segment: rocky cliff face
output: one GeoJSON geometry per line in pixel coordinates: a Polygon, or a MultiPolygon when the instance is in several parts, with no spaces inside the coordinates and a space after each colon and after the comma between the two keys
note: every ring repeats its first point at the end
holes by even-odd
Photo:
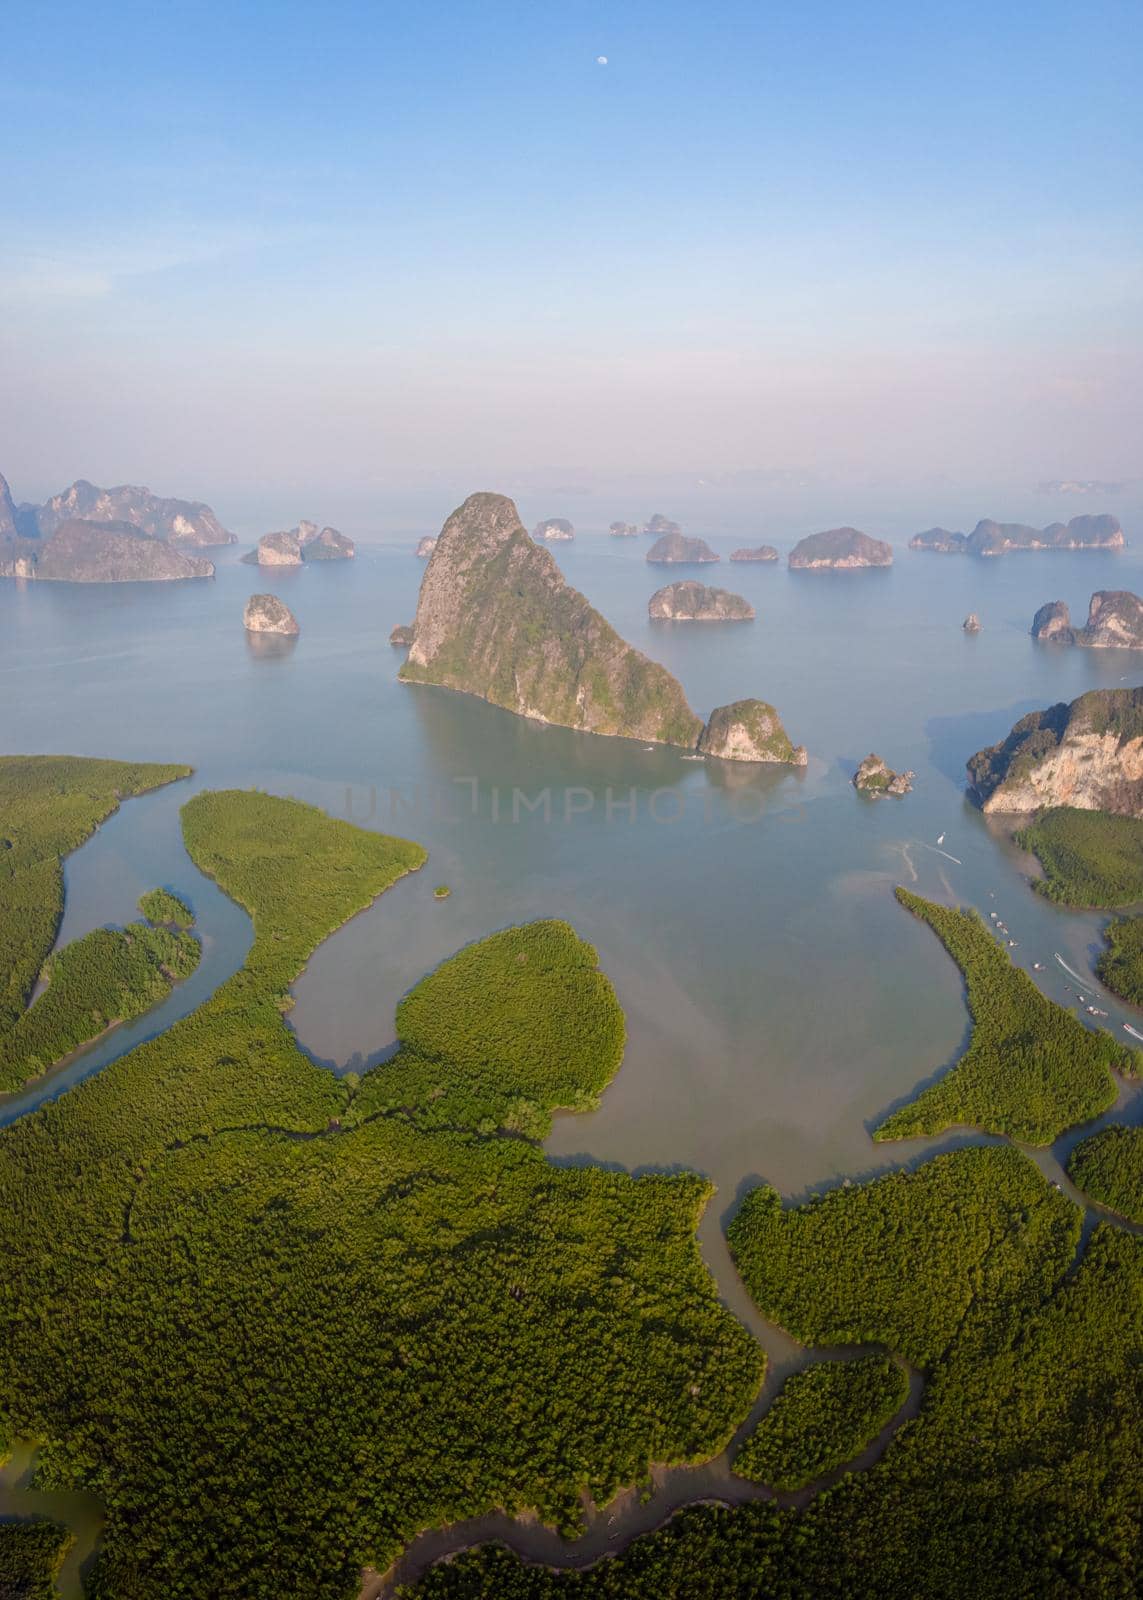
{"type": "Polygon", "coordinates": [[[0,576],[16,576],[48,581],[95,583],[172,580],[213,577],[215,568],[209,560],[191,556],[160,539],[145,534],[131,524],[119,522],[97,523],[76,519],[61,523],[49,538],[0,542],[0,576]]]}
{"type": "Polygon", "coordinates": [[[297,636],[300,631],[298,622],[287,606],[276,596],[266,593],[250,596],[244,611],[244,625],[247,631],[253,633],[286,636],[297,636]]]}
{"type": "Polygon", "coordinates": [[[1068,605],[1062,601],[1051,602],[1039,608],[1033,620],[1031,632],[1035,639],[1094,648],[1120,648],[1143,649],[1143,599],[1128,591],[1097,591],[1091,596],[1087,624],[1081,629],[1072,628],[1068,605]]]}
{"type": "Polygon", "coordinates": [[[975,754],[967,764],[970,789],[987,813],[1031,813],[1047,807],[1066,806],[1143,817],[1143,689],[1092,690],[1068,705],[1062,703],[1020,719],[1004,742],[975,754]]]}
{"type": "Polygon", "coordinates": [[[694,580],[686,580],[665,586],[652,596],[648,605],[648,615],[653,620],[694,621],[745,621],[755,619],[755,608],[742,597],[722,589],[708,587],[694,580]]]}
{"type": "Polygon", "coordinates": [[[689,538],[676,531],[660,536],[647,553],[647,562],[658,564],[697,564],[719,561],[719,556],[700,538],[689,538]]]}
{"type": "Polygon", "coordinates": [[[525,716],[582,730],[694,747],[702,728],[677,682],[665,669],[625,643],[589,602],[566,582],[550,552],[530,539],[510,498],[484,493],[471,496],[445,523],[423,576],[409,655],[399,674],[404,681],[441,685],[470,693],[525,716]]]}
{"type": "Polygon", "coordinates": [[[62,523],[75,520],[103,523],[127,523],[150,537],[165,540],[173,546],[190,548],[228,545],[237,542],[236,537],[222,526],[210,507],[202,503],[156,496],[146,487],[127,484],[104,490],[85,480],[77,480],[70,488],[51,498],[33,513],[40,538],[50,537],[62,523]]]}
{"type": "Polygon", "coordinates": [[[805,767],[808,759],[805,747],[793,745],[774,706],[757,699],[746,699],[715,709],[699,740],[698,749],[704,754],[727,760],[758,763],[784,763],[805,767]]]}
{"type": "Polygon", "coordinates": [[[17,535],[16,509],[10,493],[9,485],[1,473],[0,475],[0,541],[16,539],[17,535]]]}
{"type": "Polygon", "coordinates": [[[242,557],[243,563],[267,567],[300,567],[303,561],[301,542],[296,530],[272,532],[261,537],[255,549],[242,557]]]}
{"type": "Polygon", "coordinates": [[[1075,516],[1067,524],[1053,523],[1042,529],[1020,524],[1003,524],[990,519],[981,519],[971,535],[935,528],[914,536],[909,543],[910,549],[993,557],[1015,551],[1034,550],[1122,549],[1127,543],[1117,518],[1108,514],[1075,516]]]}
{"type": "Polygon", "coordinates": [[[845,570],[888,566],[892,564],[892,547],[886,543],[873,538],[854,528],[844,527],[808,536],[799,541],[790,554],[787,565],[793,570],[845,570]]]}
{"type": "Polygon", "coordinates": [[[779,558],[779,553],[775,547],[764,544],[753,548],[741,548],[731,553],[730,560],[734,562],[777,562],[779,558]]]}
{"type": "Polygon", "coordinates": [[[566,519],[557,517],[544,520],[537,524],[532,531],[532,538],[548,542],[564,542],[571,541],[574,537],[574,528],[572,523],[566,519]]]}
{"type": "Polygon", "coordinates": [[[878,755],[871,753],[860,764],[853,778],[853,784],[858,790],[875,796],[888,795],[900,796],[911,791],[915,774],[912,770],[897,772],[890,768],[878,755]]]}

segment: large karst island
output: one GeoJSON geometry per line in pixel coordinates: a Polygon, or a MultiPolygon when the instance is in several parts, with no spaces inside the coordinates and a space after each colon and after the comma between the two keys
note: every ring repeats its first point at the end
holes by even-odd
{"type": "Polygon", "coordinates": [[[843,527],[805,536],[795,545],[788,558],[788,568],[795,570],[848,570],[890,567],[893,558],[891,546],[852,527],[843,527]]]}
{"type": "Polygon", "coordinates": [[[717,562],[720,558],[702,538],[684,536],[680,531],[674,531],[660,536],[647,552],[646,559],[651,564],[697,564],[717,562]]]}
{"type": "Polygon", "coordinates": [[[1081,628],[1073,628],[1068,605],[1062,601],[1049,602],[1036,612],[1031,629],[1032,638],[1042,641],[1096,648],[1118,648],[1143,649],[1143,599],[1129,591],[1104,591],[1092,593],[1086,625],[1081,628]]]}
{"type": "Polygon", "coordinates": [[[753,701],[714,712],[707,732],[676,679],[666,669],[626,643],[584,597],[567,583],[550,551],[530,538],[511,499],[491,492],[471,495],[446,521],[423,576],[408,656],[399,673],[405,682],[439,685],[472,694],[524,717],[598,734],[630,737],[748,761],[799,760],[772,708],[753,701]],[[727,711],[762,705],[775,726],[750,725],[747,738],[725,737],[713,733],[727,711]]]}
{"type": "Polygon", "coordinates": [[[330,526],[319,529],[317,524],[303,519],[294,529],[269,533],[261,537],[256,548],[242,557],[244,563],[253,565],[297,567],[309,562],[353,559],[356,553],[355,542],[330,526]]]}
{"type": "Polygon", "coordinates": [[[1090,690],[1069,704],[1061,703],[1019,719],[1005,740],[972,756],[967,765],[970,789],[986,813],[1030,813],[1061,806],[1143,818],[1143,688],[1090,690]]]}
{"type": "Polygon", "coordinates": [[[1000,523],[990,519],[980,520],[972,533],[953,532],[937,527],[916,535],[908,542],[911,550],[975,555],[981,557],[996,557],[1013,551],[1076,550],[1117,550],[1125,547],[1126,539],[1117,518],[1108,514],[1075,516],[1066,524],[1056,522],[1041,529],[1017,523],[1000,523]]]}
{"type": "Polygon", "coordinates": [[[684,580],[664,586],[652,595],[648,604],[649,619],[691,622],[750,621],[755,618],[755,607],[743,597],[721,588],[708,587],[694,580],[684,580]]]}
{"type": "Polygon", "coordinates": [[[0,577],[87,583],[158,581],[213,577],[213,562],[188,552],[236,541],[219,523],[210,508],[200,503],[160,498],[144,487],[125,486],[104,490],[82,480],[39,506],[28,503],[15,506],[6,481],[0,476],[0,577]]]}

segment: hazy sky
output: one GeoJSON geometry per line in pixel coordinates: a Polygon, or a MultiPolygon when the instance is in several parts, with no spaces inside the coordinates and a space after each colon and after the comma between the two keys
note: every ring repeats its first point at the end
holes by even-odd
{"type": "Polygon", "coordinates": [[[363,491],[438,469],[489,484],[548,469],[588,475],[795,465],[833,474],[977,477],[1140,476],[1143,267],[1143,9],[1138,2],[730,3],[379,0],[39,1],[7,11],[1,89],[0,464],[18,495],[37,496],[79,475],[217,497],[262,483],[312,495],[339,483],[363,491]]]}

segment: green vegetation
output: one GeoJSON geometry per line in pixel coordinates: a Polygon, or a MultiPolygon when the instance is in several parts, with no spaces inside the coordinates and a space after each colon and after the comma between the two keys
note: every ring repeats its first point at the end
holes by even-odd
{"type": "Polygon", "coordinates": [[[1096,968],[1098,976],[1109,990],[1135,1006],[1143,1006],[1143,916],[1114,920],[1105,931],[1108,949],[1100,954],[1096,968]]]}
{"type": "Polygon", "coordinates": [[[62,857],[76,849],[116,809],[121,798],[138,795],[190,775],[191,769],[184,766],[128,763],[57,756],[0,756],[0,1033],[14,1025],[26,1007],[42,967],[55,941],[63,906],[62,857]]]}
{"type": "Polygon", "coordinates": [[[0,1035],[0,1092],[15,1089],[113,1026],[143,1014],[165,999],[175,982],[188,978],[199,964],[200,942],[192,935],[136,922],[125,929],[97,929],[48,957],[42,973],[47,988],[8,1032],[0,1035]]]}
{"type": "Polygon", "coordinates": [[[0,1600],[57,1600],[55,1579],[71,1541],[71,1536],[66,1529],[46,1520],[31,1520],[15,1522],[0,1522],[0,1600]]]}
{"type": "Polygon", "coordinates": [[[924,1369],[938,1358],[985,1287],[995,1288],[1029,1248],[1065,1267],[1078,1239],[1078,1213],[1048,1186],[1032,1163],[1008,1147],[985,1147],[938,1156],[914,1172],[894,1172],[865,1185],[831,1190],[802,1207],[784,1211],[779,1194],[767,1185],[751,1190],[728,1229],[728,1242],[746,1286],[761,1310],[804,1343],[816,1345],[883,1343],[924,1369]]]}
{"type": "Polygon", "coordinates": [[[584,1490],[602,1502],[654,1462],[705,1458],[724,1448],[762,1381],[763,1354],[718,1299],[693,1235],[711,1186],[701,1177],[554,1167],[529,1140],[507,1136],[512,1115],[544,1124],[555,1105],[592,1102],[619,1061],[622,1015],[592,951],[561,923],[512,930],[462,952],[401,1003],[402,1049],[353,1087],[309,1062],[283,1022],[290,984],[320,940],[425,857],[420,847],[337,823],[308,807],[256,794],[197,795],[182,812],[191,857],[251,912],[255,937],[245,967],[190,1017],[0,1134],[0,1412],[16,1434],[39,1439],[43,1487],[88,1486],[107,1507],[103,1544],[89,1590],[95,1600],[197,1600],[216,1593],[332,1600],[355,1595],[364,1562],[384,1567],[419,1528],[503,1505],[573,1527],[584,1490]]]}
{"type": "Polygon", "coordinates": [[[1143,820],[1104,812],[1059,807],[1042,812],[1032,824],[1016,833],[1017,843],[1037,856],[1046,874],[1032,886],[1049,899],[1071,906],[1117,908],[1143,900],[1143,820]]]}
{"type": "Polygon", "coordinates": [[[1143,1224],[1143,1127],[1114,1125],[1081,1142],[1073,1151],[1068,1162],[1068,1172],[1076,1186],[1096,1202],[1137,1223],[1143,1224]]]}
{"type": "Polygon", "coordinates": [[[1097,1116],[1114,1104],[1117,1092],[1112,1069],[1134,1076],[1138,1069],[1140,1053],[1120,1044],[1108,1032],[1088,1030],[1074,1015],[1044,997],[1026,973],[1015,967],[977,914],[941,907],[898,887],[896,894],[901,904],[931,926],[965,975],[968,1003],[974,1025],[969,1049],[946,1075],[884,1121],[873,1134],[877,1140],[934,1135],[955,1124],[966,1124],[1038,1145],[1047,1145],[1067,1129],[1097,1116]]]}
{"type": "Polygon", "coordinates": [[[195,921],[194,912],[178,897],[166,889],[158,888],[144,894],[138,902],[140,910],[148,921],[157,925],[166,925],[184,929],[192,927],[195,921]]]}
{"type": "MultiPolygon", "coordinates": [[[[1045,759],[1065,743],[1091,734],[1116,736],[1120,744],[1143,736],[1143,688],[1091,690],[1069,704],[1063,702],[1020,718],[1004,741],[976,753],[967,762],[970,783],[987,809],[1005,811],[1004,797],[1018,790],[1045,759]],[[1001,790],[999,799],[992,798],[1001,790]]],[[[1102,780],[1096,775],[1104,805],[1117,811],[1135,809],[1123,803],[1137,787],[1124,771],[1112,768],[1102,780]]],[[[1072,745],[1085,761],[1089,752],[1081,745],[1072,745]]],[[[1027,809],[1022,799],[1014,809],[1027,809]]]]}
{"type": "Polygon", "coordinates": [[[785,1270],[768,1273],[763,1309],[774,1316],[793,1304],[806,1329],[830,1330],[840,1316],[891,1346],[916,1309],[930,1330],[942,1319],[930,1301],[949,1282],[957,1304],[936,1335],[913,1341],[930,1354],[920,1415],[897,1430],[880,1462],[819,1496],[802,1512],[780,1511],[771,1504],[693,1507],[586,1572],[562,1574],[520,1563],[495,1547],[476,1550],[433,1568],[416,1589],[417,1600],[878,1600],[883,1596],[951,1600],[978,1594],[992,1600],[1134,1600],[1143,1578],[1138,1532],[1143,1474],[1143,1241],[1107,1225],[1096,1228],[1075,1274],[1070,1273],[1080,1214],[1015,1150],[967,1149],[902,1177],[841,1191],[774,1219],[769,1199],[763,1201],[756,1264],[786,1236],[785,1270]],[[937,1194],[956,1205],[960,1218],[943,1218],[937,1194]]]}
{"type": "Polygon", "coordinates": [[[434,898],[439,899],[445,899],[449,897],[451,893],[451,889],[446,885],[439,885],[433,890],[434,898]]]}
{"type": "Polygon", "coordinates": [[[903,1368],[888,1357],[874,1354],[852,1361],[826,1361],[791,1375],[734,1460],[734,1472],[781,1490],[798,1490],[857,1456],[875,1438],[905,1402],[910,1384],[903,1368]]]}

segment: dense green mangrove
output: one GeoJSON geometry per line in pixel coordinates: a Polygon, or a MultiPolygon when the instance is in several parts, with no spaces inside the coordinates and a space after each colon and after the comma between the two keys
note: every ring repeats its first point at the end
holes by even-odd
{"type": "Polygon", "coordinates": [[[145,918],[154,925],[167,925],[182,929],[194,926],[195,918],[189,906],[175,894],[163,888],[157,888],[144,894],[138,902],[139,908],[145,918]]]}
{"type": "Polygon", "coordinates": [[[1075,1185],[1098,1203],[1136,1223],[1143,1224],[1143,1127],[1112,1125],[1078,1144],[1070,1155],[1067,1170],[1075,1185]]]}
{"type": "Polygon", "coordinates": [[[905,1370],[887,1356],[873,1354],[853,1360],[820,1362],[790,1377],[734,1458],[734,1472],[780,1490],[797,1491],[858,1456],[904,1404],[910,1384],[905,1370]]]}
{"type": "Polygon", "coordinates": [[[73,1538],[67,1530],[50,1521],[36,1519],[0,1523],[0,1600],[57,1600],[56,1578],[73,1538]]]}
{"type": "Polygon", "coordinates": [[[1098,976],[1108,989],[1131,1004],[1143,1007],[1143,915],[1113,920],[1105,931],[1107,947],[1099,956],[1096,966],[1098,976]]]}
{"type": "Polygon", "coordinates": [[[752,1193],[730,1231],[735,1255],[763,1311],[815,1343],[841,1336],[874,1339],[919,1361],[926,1371],[920,1415],[897,1430],[880,1460],[793,1512],[767,1503],[692,1507],[583,1573],[522,1564],[499,1547],[477,1549],[431,1569],[415,1590],[416,1600],[802,1600],[961,1600],[968,1595],[1000,1600],[1134,1600],[1142,1579],[1139,1537],[1143,1492],[1143,1241],[1108,1225],[1098,1226],[1073,1273],[1081,1214],[1015,1149],[972,1148],[937,1158],[917,1171],[838,1191],[786,1211],[770,1190],[752,1193]]]}
{"type": "Polygon", "coordinates": [[[125,797],[137,795],[191,775],[189,766],[132,763],[58,756],[0,756],[0,1033],[14,1025],[26,1007],[42,967],[55,942],[63,907],[62,858],[83,843],[125,797]]]}
{"type": "Polygon", "coordinates": [[[1016,834],[1017,842],[1038,857],[1046,875],[1032,886],[1044,896],[1065,905],[1116,909],[1143,900],[1143,820],[1104,812],[1061,807],[1047,810],[1016,834]]]}
{"type": "Polygon", "coordinates": [[[875,1131],[874,1139],[883,1140],[937,1134],[956,1124],[970,1125],[1036,1145],[1048,1145],[1065,1130],[1098,1116],[1114,1103],[1117,1091],[1113,1070],[1132,1076],[1139,1071],[1140,1053],[1120,1043],[1105,1031],[1088,1029],[1070,1012],[1046,998],[1027,974],[1014,965],[977,913],[946,908],[899,887],[897,900],[934,930],[964,974],[973,1027],[969,1048],[950,1070],[907,1105],[890,1115],[875,1131]]]}
{"type": "Polygon", "coordinates": [[[250,912],[255,936],[246,964],[192,1015],[0,1134],[0,1414],[14,1435],[38,1440],[41,1486],[92,1488],[107,1508],[103,1542],[89,1588],[94,1600],[136,1600],[228,1594],[338,1600],[355,1594],[363,1564],[385,1565],[419,1529],[504,1505],[574,1528],[584,1492],[601,1502],[660,1462],[708,1458],[725,1447],[762,1382],[763,1352],[719,1302],[693,1231],[711,1188],[702,1177],[556,1168],[514,1126],[545,1126],[554,1106],[592,1103],[618,1064],[623,1034],[620,1008],[591,951],[562,923],[511,930],[454,957],[401,1005],[401,1049],[355,1087],[309,1062],[284,1023],[290,984],[320,940],[426,858],[419,846],[336,822],[310,807],[253,793],[197,795],[183,810],[184,840],[195,863],[250,912]]]}

